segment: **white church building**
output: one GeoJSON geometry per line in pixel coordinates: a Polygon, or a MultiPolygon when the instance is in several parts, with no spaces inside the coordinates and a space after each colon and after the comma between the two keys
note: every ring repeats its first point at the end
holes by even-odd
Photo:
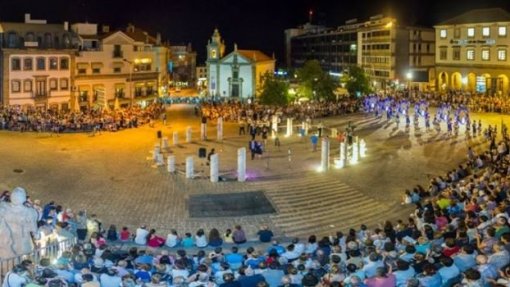
{"type": "Polygon", "coordinates": [[[219,32],[216,28],[207,46],[207,62],[206,60],[208,89],[209,96],[245,99],[257,96],[258,91],[262,84],[262,76],[267,72],[274,73],[275,67],[275,59],[257,50],[245,50],[237,49],[237,45],[234,45],[234,50],[225,56],[225,45],[221,37],[219,32]]]}

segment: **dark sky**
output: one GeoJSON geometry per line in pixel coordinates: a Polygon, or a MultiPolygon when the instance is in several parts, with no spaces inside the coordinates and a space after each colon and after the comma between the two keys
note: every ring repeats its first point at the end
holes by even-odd
{"type": "Polygon", "coordinates": [[[33,19],[46,19],[51,22],[82,22],[103,23],[122,29],[128,22],[152,32],[161,32],[164,39],[176,44],[191,42],[194,48],[199,54],[199,61],[202,61],[205,54],[205,45],[214,28],[218,27],[227,44],[227,51],[232,50],[235,41],[241,49],[259,49],[270,55],[275,52],[278,59],[282,59],[284,37],[283,30],[304,23],[308,20],[308,12],[311,8],[314,12],[314,22],[331,26],[339,25],[352,18],[363,20],[373,15],[380,14],[397,16],[399,20],[411,24],[430,25],[451,17],[473,8],[500,7],[510,11],[510,0],[347,0],[168,0],[0,0],[0,21],[23,21],[23,13],[31,13],[33,19]]]}

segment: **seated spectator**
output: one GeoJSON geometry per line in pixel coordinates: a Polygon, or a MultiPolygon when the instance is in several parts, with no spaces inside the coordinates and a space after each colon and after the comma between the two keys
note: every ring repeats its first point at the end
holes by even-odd
{"type": "Polygon", "coordinates": [[[441,286],[441,283],[442,284],[440,275],[438,274],[434,265],[428,263],[423,266],[423,272],[419,274],[418,273],[417,279],[419,280],[422,287],[432,287],[441,286]]]}
{"type": "Polygon", "coordinates": [[[224,238],[224,242],[227,243],[234,243],[233,238],[233,234],[231,229],[227,229],[223,237],[224,238]]]}
{"type": "Polygon", "coordinates": [[[117,230],[115,225],[110,225],[110,226],[107,232],[107,238],[105,238],[109,241],[117,241],[119,239],[118,236],[117,230]]]}
{"type": "Polygon", "coordinates": [[[246,236],[244,231],[240,225],[236,225],[233,234],[233,239],[234,243],[238,244],[242,244],[246,242],[247,241],[246,236]]]}
{"type": "Polygon", "coordinates": [[[258,237],[259,235],[259,240],[262,242],[270,242],[273,236],[273,232],[270,230],[269,230],[268,226],[262,226],[262,227],[257,233],[258,237]]]}
{"type": "Polygon", "coordinates": [[[185,233],[185,237],[183,238],[181,243],[184,248],[190,248],[194,246],[195,244],[192,236],[191,233],[185,233]]]}
{"type": "Polygon", "coordinates": [[[208,245],[212,247],[218,247],[222,245],[223,243],[223,241],[218,230],[219,229],[213,228],[210,230],[209,237],[209,241],[208,245]]]}
{"type": "Polygon", "coordinates": [[[179,245],[180,239],[176,230],[174,229],[173,228],[167,236],[165,243],[166,246],[171,248],[175,247],[179,245]]]}
{"type": "Polygon", "coordinates": [[[122,231],[120,233],[120,240],[124,242],[131,240],[131,233],[128,228],[129,227],[124,226],[122,229],[122,231]]]}
{"type": "Polygon", "coordinates": [[[147,244],[147,240],[149,233],[144,225],[143,225],[137,229],[135,237],[134,242],[139,245],[145,245],[147,244]]]}
{"type": "Polygon", "coordinates": [[[239,254],[238,253],[238,248],[235,246],[233,246],[231,250],[231,253],[225,255],[225,262],[229,264],[231,269],[235,271],[236,270],[238,270],[241,266],[244,260],[243,256],[239,254]]]}
{"type": "Polygon", "coordinates": [[[208,244],[207,239],[206,237],[203,229],[199,229],[196,234],[195,237],[195,245],[200,248],[203,248],[207,246],[208,244]]]}
{"type": "Polygon", "coordinates": [[[396,280],[395,275],[391,273],[389,275],[385,267],[377,267],[375,277],[365,279],[365,284],[369,287],[385,287],[396,286],[396,280]]]}

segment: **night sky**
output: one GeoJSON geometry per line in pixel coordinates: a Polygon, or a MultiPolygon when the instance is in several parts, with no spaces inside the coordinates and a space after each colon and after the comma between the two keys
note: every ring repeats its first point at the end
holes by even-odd
{"type": "Polygon", "coordinates": [[[348,0],[220,0],[47,0],[0,0],[0,21],[23,21],[24,13],[31,13],[33,19],[46,19],[51,23],[67,21],[107,24],[115,28],[122,28],[131,23],[152,33],[161,32],[163,39],[175,44],[191,43],[199,55],[199,65],[205,55],[205,46],[215,27],[218,27],[227,44],[227,52],[233,49],[233,42],[237,43],[240,49],[259,49],[270,55],[275,52],[278,59],[282,59],[284,38],[283,30],[307,22],[310,8],[314,11],[313,24],[324,24],[328,26],[336,26],[352,18],[364,20],[371,16],[378,14],[397,16],[399,21],[414,25],[431,25],[474,8],[500,7],[510,11],[510,0],[504,0],[348,0]]]}

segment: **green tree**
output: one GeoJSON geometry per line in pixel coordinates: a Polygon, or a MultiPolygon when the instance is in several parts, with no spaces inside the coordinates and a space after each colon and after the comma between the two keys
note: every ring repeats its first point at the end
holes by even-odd
{"type": "Polygon", "coordinates": [[[270,73],[266,73],[263,77],[263,84],[261,89],[260,98],[260,103],[267,105],[272,105],[283,106],[287,105],[289,101],[288,92],[289,86],[287,82],[283,80],[279,79],[275,77],[270,73]]]}
{"type": "Polygon", "coordinates": [[[342,80],[345,84],[346,88],[351,95],[356,95],[360,92],[362,95],[370,93],[372,89],[371,88],[370,81],[368,76],[362,68],[358,66],[351,66],[345,74],[344,72],[344,76],[342,80]]]}
{"type": "Polygon", "coordinates": [[[311,60],[306,62],[302,68],[298,69],[296,74],[298,83],[298,93],[301,97],[305,97],[316,100],[322,99],[329,100],[334,98],[334,92],[336,88],[337,84],[331,77],[328,73],[324,72],[320,64],[317,60],[311,60]]]}

